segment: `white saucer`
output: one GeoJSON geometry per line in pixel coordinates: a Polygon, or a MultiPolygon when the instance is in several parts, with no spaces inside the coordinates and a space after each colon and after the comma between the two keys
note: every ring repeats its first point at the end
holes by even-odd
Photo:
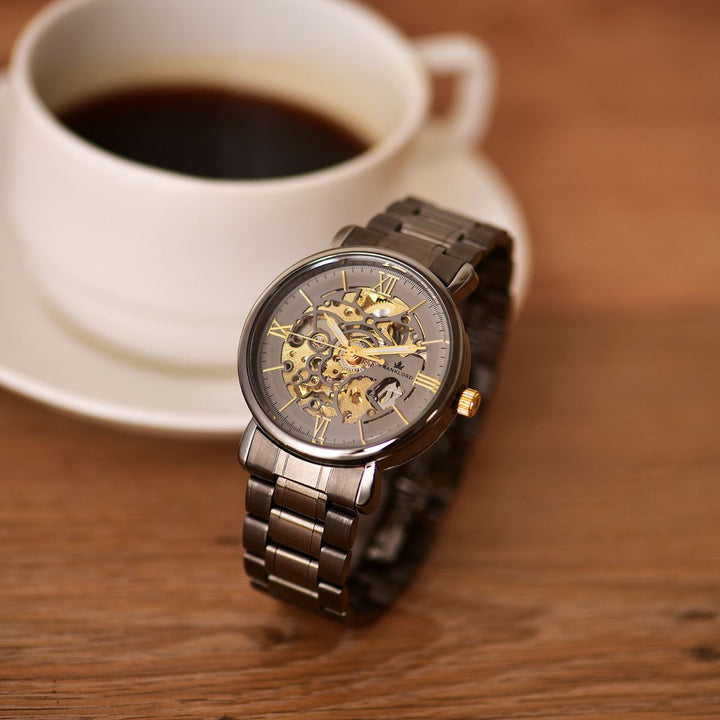
{"type": "MultiPolygon", "coordinates": [[[[0,213],[0,385],[33,399],[78,415],[140,431],[203,437],[239,437],[249,419],[234,371],[223,375],[171,372],[135,364],[90,345],[64,329],[49,315],[33,292],[6,217],[0,213]]],[[[411,192],[506,227],[517,240],[514,294],[520,301],[524,296],[529,274],[530,259],[526,232],[520,211],[510,191],[489,163],[480,157],[440,154],[427,142],[422,144],[415,162],[411,192]]],[[[6,76],[0,74],[0,158],[8,156],[1,148],[7,139],[8,88],[6,76]]],[[[0,166],[0,198],[5,195],[4,177],[0,166]]]]}

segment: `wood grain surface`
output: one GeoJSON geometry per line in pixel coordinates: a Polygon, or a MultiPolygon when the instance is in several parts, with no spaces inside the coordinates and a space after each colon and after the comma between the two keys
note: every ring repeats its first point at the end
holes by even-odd
{"type": "MultiPolygon", "coordinates": [[[[240,531],[244,482],[232,443],[187,442],[135,436],[70,418],[0,390],[0,717],[7,718],[400,718],[720,718],[720,202],[720,84],[720,5],[713,2],[548,0],[419,3],[408,0],[374,0],[373,4],[412,35],[461,29],[485,38],[496,54],[501,81],[495,126],[485,146],[521,195],[533,236],[537,271],[529,303],[512,336],[495,405],[430,557],[395,607],[370,629],[349,629],[299,610],[287,608],[247,588],[240,563],[240,531]]],[[[0,4],[0,60],[21,26],[42,1],[4,0],[0,4]]]]}

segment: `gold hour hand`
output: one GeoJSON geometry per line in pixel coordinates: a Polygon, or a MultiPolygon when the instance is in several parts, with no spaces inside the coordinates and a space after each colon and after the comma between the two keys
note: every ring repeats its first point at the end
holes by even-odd
{"type": "Polygon", "coordinates": [[[348,339],[342,331],[339,326],[336,320],[331,316],[325,313],[324,318],[329,328],[343,347],[348,347],[349,343],[348,339]]]}
{"type": "MultiPolygon", "coordinates": [[[[375,346],[367,349],[367,354],[371,353],[376,356],[399,354],[410,354],[424,349],[423,346],[415,344],[405,344],[403,345],[375,346]]],[[[363,351],[357,354],[365,354],[365,348],[363,351]]]]}

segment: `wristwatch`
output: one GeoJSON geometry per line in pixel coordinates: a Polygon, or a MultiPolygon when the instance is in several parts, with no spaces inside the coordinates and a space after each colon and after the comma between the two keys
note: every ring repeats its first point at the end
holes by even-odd
{"type": "Polygon", "coordinates": [[[437,521],[456,488],[468,446],[490,394],[510,312],[509,284],[512,272],[512,240],[506,232],[412,197],[393,204],[366,225],[344,227],[334,238],[331,249],[304,259],[273,282],[253,308],[243,328],[238,360],[241,388],[253,417],[240,443],[239,460],[249,472],[243,533],[245,569],[253,586],[278,598],[340,618],[372,618],[388,607],[409,579],[425,553],[437,521]]]}

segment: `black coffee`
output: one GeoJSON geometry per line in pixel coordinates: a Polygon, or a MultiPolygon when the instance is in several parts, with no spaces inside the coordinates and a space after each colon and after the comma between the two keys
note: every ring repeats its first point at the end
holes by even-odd
{"type": "Polygon", "coordinates": [[[348,160],[367,149],[368,143],[332,119],[300,106],[276,99],[236,90],[209,86],[147,86],[115,92],[83,101],[60,114],[61,121],[72,130],[89,141],[118,155],[147,164],[189,175],[222,179],[256,179],[288,176],[321,169],[348,160]]]}

